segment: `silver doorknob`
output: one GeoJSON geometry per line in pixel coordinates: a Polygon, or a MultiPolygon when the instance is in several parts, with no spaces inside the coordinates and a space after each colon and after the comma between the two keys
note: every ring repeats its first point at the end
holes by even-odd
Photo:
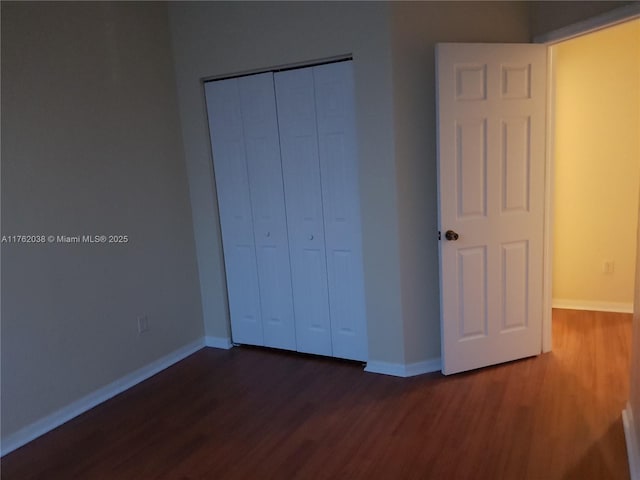
{"type": "Polygon", "coordinates": [[[456,241],[459,237],[459,236],[456,232],[452,230],[448,230],[445,234],[445,238],[450,241],[456,241]]]}

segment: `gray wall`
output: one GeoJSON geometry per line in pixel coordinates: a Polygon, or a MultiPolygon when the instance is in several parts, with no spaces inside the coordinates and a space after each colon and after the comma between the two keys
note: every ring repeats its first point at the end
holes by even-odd
{"type": "Polygon", "coordinates": [[[189,199],[165,6],[157,4],[36,3],[10,4],[2,3],[1,71],[2,78],[2,234],[127,234],[131,240],[125,245],[2,245],[2,299],[1,352],[2,438],[125,375],[203,336],[203,328],[189,199]],[[151,325],[149,332],[138,337],[136,316],[147,314],[151,325]]]}

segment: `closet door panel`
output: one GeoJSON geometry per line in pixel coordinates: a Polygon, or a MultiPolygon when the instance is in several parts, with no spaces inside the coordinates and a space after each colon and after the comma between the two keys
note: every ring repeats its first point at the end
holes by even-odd
{"type": "Polygon", "coordinates": [[[332,356],[330,315],[329,310],[321,183],[318,147],[314,90],[312,69],[308,68],[275,73],[275,79],[282,162],[291,264],[297,345],[298,351],[332,356]]]}
{"type": "Polygon", "coordinates": [[[242,119],[244,134],[253,219],[264,336],[264,346],[295,350],[296,345],[289,256],[278,128],[273,79],[273,73],[267,73],[239,78],[242,119]]]}
{"type": "Polygon", "coordinates": [[[334,356],[359,360],[368,360],[361,238],[357,151],[356,141],[354,93],[352,62],[341,62],[319,66],[313,68],[317,114],[317,126],[324,212],[325,239],[327,255],[328,282],[332,340],[334,356]]]}
{"type": "Polygon", "coordinates": [[[240,105],[240,93],[237,79],[206,83],[205,90],[213,156],[223,244],[233,342],[261,345],[265,342],[263,337],[253,224],[246,160],[245,144],[240,105]]]}

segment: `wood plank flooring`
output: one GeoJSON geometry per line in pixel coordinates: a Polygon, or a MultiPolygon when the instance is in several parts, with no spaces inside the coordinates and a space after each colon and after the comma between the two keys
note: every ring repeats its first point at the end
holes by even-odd
{"type": "Polygon", "coordinates": [[[450,377],[436,373],[405,379],[365,373],[360,364],[245,347],[225,351],[207,348],[1,459],[1,479],[414,479],[629,479],[621,414],[628,397],[631,315],[555,310],[553,353],[450,377]]]}

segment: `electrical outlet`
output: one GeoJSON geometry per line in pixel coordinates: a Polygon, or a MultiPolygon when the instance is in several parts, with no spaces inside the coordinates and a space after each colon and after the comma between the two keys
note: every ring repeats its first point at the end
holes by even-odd
{"type": "Polygon", "coordinates": [[[143,315],[145,316],[139,316],[137,319],[138,329],[138,333],[139,335],[148,331],[149,329],[149,321],[147,315],[143,315]]]}
{"type": "Polygon", "coordinates": [[[613,260],[604,260],[603,263],[603,268],[602,270],[604,274],[611,274],[614,272],[615,264],[613,260]]]}

